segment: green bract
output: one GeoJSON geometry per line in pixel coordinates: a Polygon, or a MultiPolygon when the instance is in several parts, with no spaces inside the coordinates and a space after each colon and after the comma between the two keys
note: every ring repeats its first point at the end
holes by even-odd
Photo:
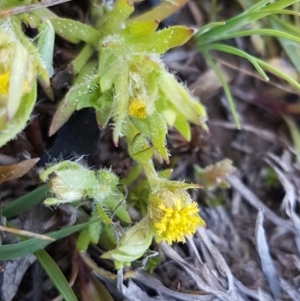
{"type": "Polygon", "coordinates": [[[113,260],[116,268],[119,269],[123,268],[123,266],[130,266],[130,263],[139,258],[142,257],[149,247],[152,241],[153,235],[153,227],[148,217],[146,217],[135,225],[127,230],[125,232],[122,236],[117,244],[116,248],[102,255],[101,257],[113,260]]]}

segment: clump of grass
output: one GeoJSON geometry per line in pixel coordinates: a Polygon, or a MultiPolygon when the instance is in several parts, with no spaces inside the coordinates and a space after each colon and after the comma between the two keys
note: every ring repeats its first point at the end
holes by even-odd
{"type": "Polygon", "coordinates": [[[257,2],[240,0],[239,2],[243,5],[245,11],[229,20],[211,23],[204,26],[195,34],[194,39],[196,48],[203,54],[207,62],[216,73],[222,85],[230,106],[237,127],[240,128],[240,126],[230,89],[222,73],[215,63],[211,53],[213,51],[228,53],[245,59],[249,61],[264,80],[268,82],[269,78],[266,72],[272,73],[280,78],[286,80],[293,88],[300,89],[300,84],[294,79],[263,60],[233,46],[227,44],[226,40],[239,37],[266,36],[276,37],[283,46],[288,56],[294,64],[296,69],[299,71],[298,54],[297,55],[300,40],[297,33],[299,29],[281,17],[289,15],[299,17],[299,12],[286,9],[290,6],[299,2],[299,0],[284,0],[274,1],[264,0],[257,2]],[[268,27],[260,28],[254,25],[259,21],[264,22],[268,27]]]}

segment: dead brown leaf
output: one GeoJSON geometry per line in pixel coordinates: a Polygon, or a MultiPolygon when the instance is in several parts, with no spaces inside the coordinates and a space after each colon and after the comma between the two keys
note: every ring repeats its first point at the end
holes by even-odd
{"type": "Polygon", "coordinates": [[[21,177],[27,173],[39,160],[39,158],[35,158],[33,159],[28,159],[16,164],[3,166],[0,166],[0,184],[4,183],[4,182],[20,178],[21,177]]]}

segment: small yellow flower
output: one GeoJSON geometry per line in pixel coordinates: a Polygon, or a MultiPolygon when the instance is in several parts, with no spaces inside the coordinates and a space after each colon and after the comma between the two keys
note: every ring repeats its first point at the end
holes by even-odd
{"type": "Polygon", "coordinates": [[[5,95],[9,94],[8,93],[8,87],[10,76],[10,72],[8,71],[6,72],[5,72],[1,74],[0,75],[0,94],[5,95]]]}
{"type": "Polygon", "coordinates": [[[138,99],[136,100],[132,100],[129,104],[128,110],[128,114],[132,117],[143,119],[147,118],[146,117],[146,107],[143,101],[142,101],[138,99]]]}
{"type": "Polygon", "coordinates": [[[150,216],[154,224],[155,234],[157,241],[165,241],[169,244],[176,242],[185,242],[185,236],[192,236],[196,230],[198,226],[205,226],[205,223],[199,215],[199,210],[196,203],[192,201],[188,193],[184,191],[180,190],[176,192],[164,189],[149,197],[149,208],[150,216]],[[159,197],[161,201],[157,201],[159,197]]]}

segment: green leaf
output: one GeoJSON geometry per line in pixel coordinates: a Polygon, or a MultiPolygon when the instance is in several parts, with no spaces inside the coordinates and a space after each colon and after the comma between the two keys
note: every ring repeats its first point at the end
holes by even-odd
{"type": "Polygon", "coordinates": [[[147,144],[146,140],[145,139],[142,135],[138,134],[134,139],[131,144],[128,144],[128,151],[131,157],[136,161],[141,164],[148,161],[152,158],[155,149],[147,144]]]}
{"type": "Polygon", "coordinates": [[[168,152],[166,148],[166,143],[167,125],[165,120],[162,115],[156,112],[154,112],[154,113],[149,116],[148,116],[146,120],[149,128],[150,138],[152,143],[154,147],[159,153],[165,161],[168,161],[168,152]]]}
{"type": "Polygon", "coordinates": [[[14,138],[17,134],[23,130],[26,125],[26,124],[30,117],[30,115],[34,107],[37,95],[37,87],[36,83],[33,83],[32,89],[29,93],[25,94],[22,98],[18,109],[15,115],[12,119],[13,120],[8,121],[5,126],[0,133],[0,147],[4,145],[9,141],[14,138]]]}
{"type": "Polygon", "coordinates": [[[113,99],[114,99],[112,90],[108,90],[101,95],[97,101],[97,102],[93,107],[95,108],[96,112],[96,118],[99,128],[101,128],[106,127],[112,115],[113,107],[113,99]]]}
{"type": "MultiPolygon", "coordinates": [[[[59,104],[55,113],[52,120],[49,130],[49,136],[51,136],[55,134],[68,120],[76,109],[76,103],[73,99],[73,101],[67,101],[67,99],[63,99],[59,104]]],[[[69,93],[65,96],[68,97],[70,92],[70,90],[69,93]]]]}
{"type": "Polygon", "coordinates": [[[70,19],[66,19],[57,17],[51,17],[49,19],[58,35],[72,43],[77,44],[82,41],[92,45],[97,45],[100,39],[100,35],[97,30],[93,29],[92,27],[82,23],[70,19]]]}
{"type": "MultiPolygon", "coordinates": [[[[91,224],[90,224],[88,228],[90,240],[92,243],[97,244],[99,240],[100,235],[102,230],[102,223],[99,221],[96,222],[91,224]]],[[[91,219],[97,219],[98,215],[98,214],[97,210],[94,210],[92,214],[91,219]]]]}
{"type": "Polygon", "coordinates": [[[90,240],[89,229],[83,229],[80,233],[77,239],[76,245],[76,249],[79,251],[85,251],[87,250],[90,243],[90,240]]]}
{"type": "MultiPolygon", "coordinates": [[[[4,245],[0,246],[0,256],[1,260],[9,260],[30,254],[42,249],[48,245],[52,242],[36,238],[32,238],[18,243],[8,245],[4,245]]],[[[73,233],[81,230],[88,226],[95,221],[92,221],[64,228],[58,231],[50,232],[44,234],[56,240],[60,239],[69,235],[73,233]]]]}
{"type": "Polygon", "coordinates": [[[162,54],[172,48],[177,47],[184,44],[190,39],[194,32],[194,30],[190,28],[182,26],[171,26],[171,27],[161,30],[149,35],[142,37],[132,37],[127,39],[128,43],[134,45],[136,48],[149,53],[153,53],[162,54]]]}
{"type": "Polygon", "coordinates": [[[57,265],[55,261],[51,258],[47,252],[43,250],[40,250],[35,252],[35,256],[36,256],[39,262],[44,269],[54,285],[64,299],[66,301],[77,301],[76,295],[74,293],[65,277],[62,272],[57,265]]]}
{"type": "Polygon", "coordinates": [[[40,203],[46,198],[46,193],[48,189],[47,185],[42,185],[34,190],[10,202],[6,205],[3,208],[2,214],[8,219],[9,219],[19,214],[40,203]]]}
{"type": "MultiPolygon", "coordinates": [[[[106,62],[103,68],[99,69],[100,82],[100,86],[101,92],[104,92],[110,89],[113,85],[115,78],[119,71],[120,65],[120,60],[116,54],[112,53],[112,51],[110,50],[106,50],[105,48],[101,50],[101,54],[106,55],[105,52],[111,54],[106,61],[106,62]]],[[[100,62],[101,60],[103,58],[100,58],[100,62]]]]}
{"type": "MultiPolygon", "coordinates": [[[[34,60],[38,70],[39,74],[39,80],[40,84],[42,84],[43,88],[49,88],[50,84],[50,80],[47,72],[42,63],[39,52],[35,46],[31,41],[24,33],[22,29],[22,25],[19,18],[18,18],[14,16],[10,18],[13,31],[17,38],[22,44],[29,52],[34,60]]],[[[50,96],[52,96],[51,94],[50,92],[50,96]]]]}
{"type": "Polygon", "coordinates": [[[69,91],[71,91],[67,101],[73,102],[77,103],[76,110],[79,110],[88,107],[92,107],[95,105],[94,104],[101,95],[99,87],[99,75],[95,75],[94,77],[90,79],[86,82],[75,86],[69,91]]]}
{"type": "MultiPolygon", "coordinates": [[[[206,119],[206,113],[204,108],[198,101],[191,97],[191,96],[185,87],[177,82],[174,77],[170,73],[166,72],[162,72],[159,81],[159,85],[162,92],[164,96],[176,109],[182,115],[189,121],[193,122],[195,124],[201,125],[201,119],[206,119]]],[[[175,122],[177,114],[173,116],[174,122],[175,122]]],[[[159,105],[160,100],[158,100],[156,105],[159,105]]]]}
{"type": "Polygon", "coordinates": [[[191,131],[189,123],[186,120],[182,115],[177,115],[174,125],[174,126],[181,135],[188,141],[192,140],[191,139],[191,131]]]}
{"type": "Polygon", "coordinates": [[[127,22],[129,23],[139,21],[155,21],[153,20],[161,21],[167,18],[174,13],[183,7],[188,1],[189,0],[174,0],[170,1],[164,1],[159,5],[151,10],[145,13],[133,18],[128,20],[127,22]]]}
{"type": "Polygon", "coordinates": [[[130,37],[141,37],[149,35],[155,32],[159,24],[159,22],[155,20],[150,20],[146,21],[140,21],[132,22],[126,25],[125,29],[122,30],[121,33],[130,37]]]}
{"type": "Polygon", "coordinates": [[[115,94],[115,100],[114,104],[115,108],[115,113],[114,117],[115,125],[113,132],[113,141],[115,145],[118,145],[118,140],[121,135],[125,117],[127,116],[129,101],[128,81],[129,77],[129,65],[124,65],[122,69],[118,73],[115,78],[114,84],[115,94]]]}
{"type": "Polygon", "coordinates": [[[37,44],[37,48],[49,77],[53,76],[53,55],[54,49],[55,33],[54,28],[50,21],[48,20],[44,20],[37,28],[39,33],[38,35],[37,44]]]}
{"type": "Polygon", "coordinates": [[[87,44],[87,45],[84,46],[78,55],[71,63],[74,75],[76,75],[81,72],[81,71],[88,61],[94,52],[94,51],[93,47],[87,44]]]}
{"type": "Polygon", "coordinates": [[[126,209],[126,204],[122,194],[117,194],[117,193],[112,196],[110,196],[104,199],[103,203],[110,209],[113,211],[115,211],[116,216],[122,221],[123,221],[126,223],[130,223],[131,221],[131,219],[126,209]]]}
{"type": "Polygon", "coordinates": [[[81,71],[76,78],[72,87],[60,103],[53,117],[50,127],[49,132],[49,136],[51,136],[57,132],[65,122],[67,122],[70,117],[76,109],[80,109],[87,106],[91,106],[91,103],[100,96],[100,89],[96,86],[98,86],[99,76],[94,74],[95,62],[92,61],[85,65],[81,71]]]}
{"type": "Polygon", "coordinates": [[[123,24],[132,13],[134,9],[133,3],[128,1],[129,0],[117,0],[114,5],[113,9],[105,15],[106,20],[105,24],[101,30],[104,34],[113,34],[120,29],[123,24]]]}

